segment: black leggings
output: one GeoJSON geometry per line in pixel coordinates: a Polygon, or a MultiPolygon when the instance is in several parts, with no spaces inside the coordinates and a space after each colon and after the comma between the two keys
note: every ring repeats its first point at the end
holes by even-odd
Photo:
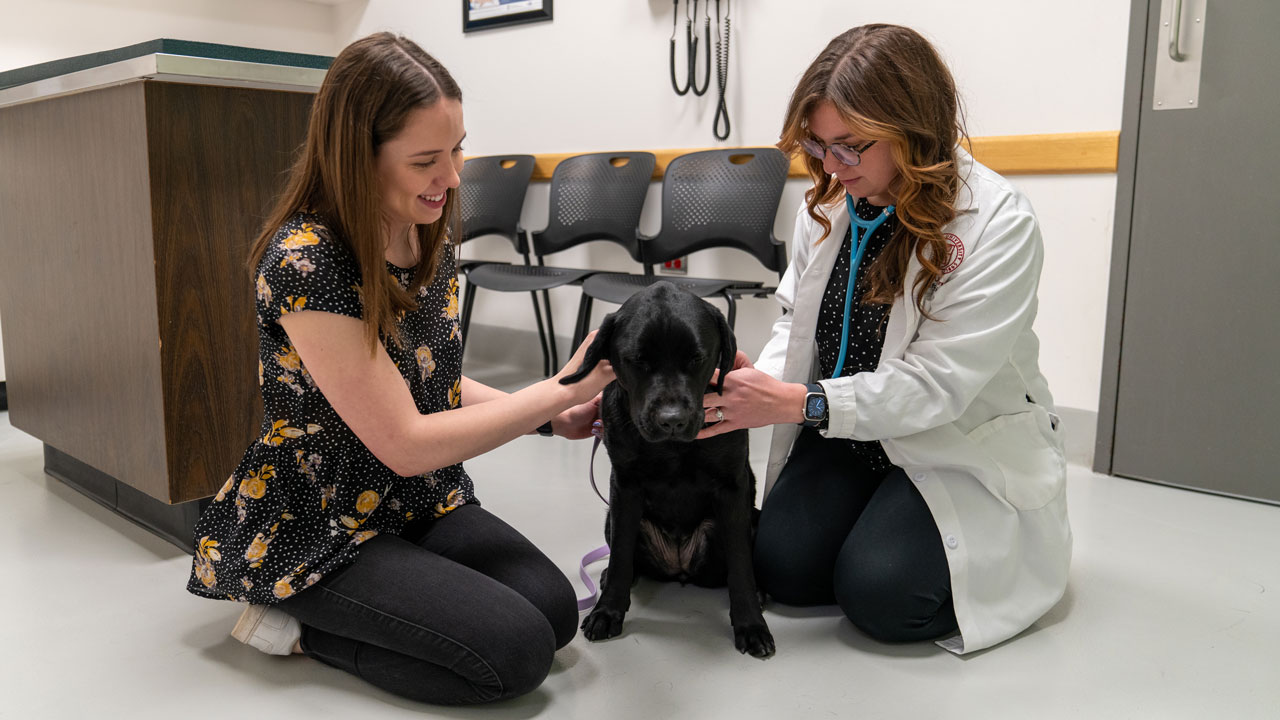
{"type": "Polygon", "coordinates": [[[911,642],[936,639],[954,632],[958,628],[952,605],[948,566],[939,532],[924,499],[899,467],[879,477],[851,452],[847,441],[823,438],[816,430],[802,430],[790,457],[762,508],[755,547],[755,563],[758,585],[776,601],[790,605],[819,605],[837,603],[854,625],[871,637],[884,642],[911,642]]]}
{"type": "Polygon", "coordinates": [[[473,704],[514,697],[537,688],[549,672],[555,650],[567,644],[576,634],[578,615],[573,586],[552,562],[516,530],[477,505],[463,505],[442,518],[412,525],[403,536],[379,535],[362,544],[358,559],[278,606],[302,622],[302,649],[307,655],[348,672],[396,695],[434,704],[473,704]]]}

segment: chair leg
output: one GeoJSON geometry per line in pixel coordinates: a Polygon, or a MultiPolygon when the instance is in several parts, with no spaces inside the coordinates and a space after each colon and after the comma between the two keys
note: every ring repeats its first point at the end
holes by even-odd
{"type": "Polygon", "coordinates": [[[542,294],[547,326],[547,344],[550,350],[551,363],[545,375],[546,377],[550,377],[560,367],[554,331],[554,327],[552,319],[552,310],[549,298],[549,290],[543,290],[542,294]]]}
{"type": "Polygon", "coordinates": [[[541,348],[543,356],[543,373],[544,377],[550,377],[551,357],[551,351],[549,347],[547,335],[543,320],[541,307],[540,307],[536,291],[531,291],[530,294],[532,300],[536,324],[541,348]]]}
{"type": "Polygon", "coordinates": [[[468,282],[465,290],[462,310],[461,327],[462,336],[461,339],[462,345],[460,356],[465,352],[466,341],[469,334],[469,326],[475,294],[477,285],[468,282]]]}
{"type": "Polygon", "coordinates": [[[588,330],[588,326],[592,308],[593,300],[588,294],[582,292],[580,299],[574,331],[571,350],[576,351],[584,340],[588,330]]]}
{"type": "Polygon", "coordinates": [[[727,315],[727,321],[731,330],[735,329],[736,311],[736,303],[733,295],[725,291],[724,296],[727,302],[727,306],[728,310],[727,315]]]}

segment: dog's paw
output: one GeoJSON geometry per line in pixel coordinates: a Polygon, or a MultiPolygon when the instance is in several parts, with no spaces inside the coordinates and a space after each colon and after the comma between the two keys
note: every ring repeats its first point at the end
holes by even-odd
{"type": "Polygon", "coordinates": [[[734,625],[735,645],[740,652],[759,658],[767,658],[775,653],[775,642],[766,624],[759,623],[757,624],[734,625]]]}
{"type": "Polygon", "coordinates": [[[597,606],[588,615],[581,624],[584,636],[589,640],[594,641],[603,640],[618,636],[621,632],[625,612],[597,606]]]}

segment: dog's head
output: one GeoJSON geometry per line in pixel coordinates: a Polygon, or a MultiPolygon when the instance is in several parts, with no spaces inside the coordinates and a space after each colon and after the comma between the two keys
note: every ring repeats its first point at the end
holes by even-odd
{"type": "Polygon", "coordinates": [[[589,373],[601,359],[607,358],[615,370],[617,386],[626,396],[632,420],[645,441],[692,441],[703,426],[703,399],[714,371],[718,368],[721,376],[714,389],[721,392],[724,377],[732,368],[736,351],[736,340],[723,315],[715,307],[666,281],[660,281],[633,295],[615,312],[605,317],[593,342],[587,350],[582,367],[560,381],[566,384],[576,382],[589,373]]]}

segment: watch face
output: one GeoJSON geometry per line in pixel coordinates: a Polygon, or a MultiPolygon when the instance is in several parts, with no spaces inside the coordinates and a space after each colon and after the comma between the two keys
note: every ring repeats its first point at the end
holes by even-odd
{"type": "Polygon", "coordinates": [[[805,409],[805,414],[808,419],[813,420],[820,420],[826,416],[827,412],[827,398],[822,395],[814,394],[807,397],[805,409]]]}

